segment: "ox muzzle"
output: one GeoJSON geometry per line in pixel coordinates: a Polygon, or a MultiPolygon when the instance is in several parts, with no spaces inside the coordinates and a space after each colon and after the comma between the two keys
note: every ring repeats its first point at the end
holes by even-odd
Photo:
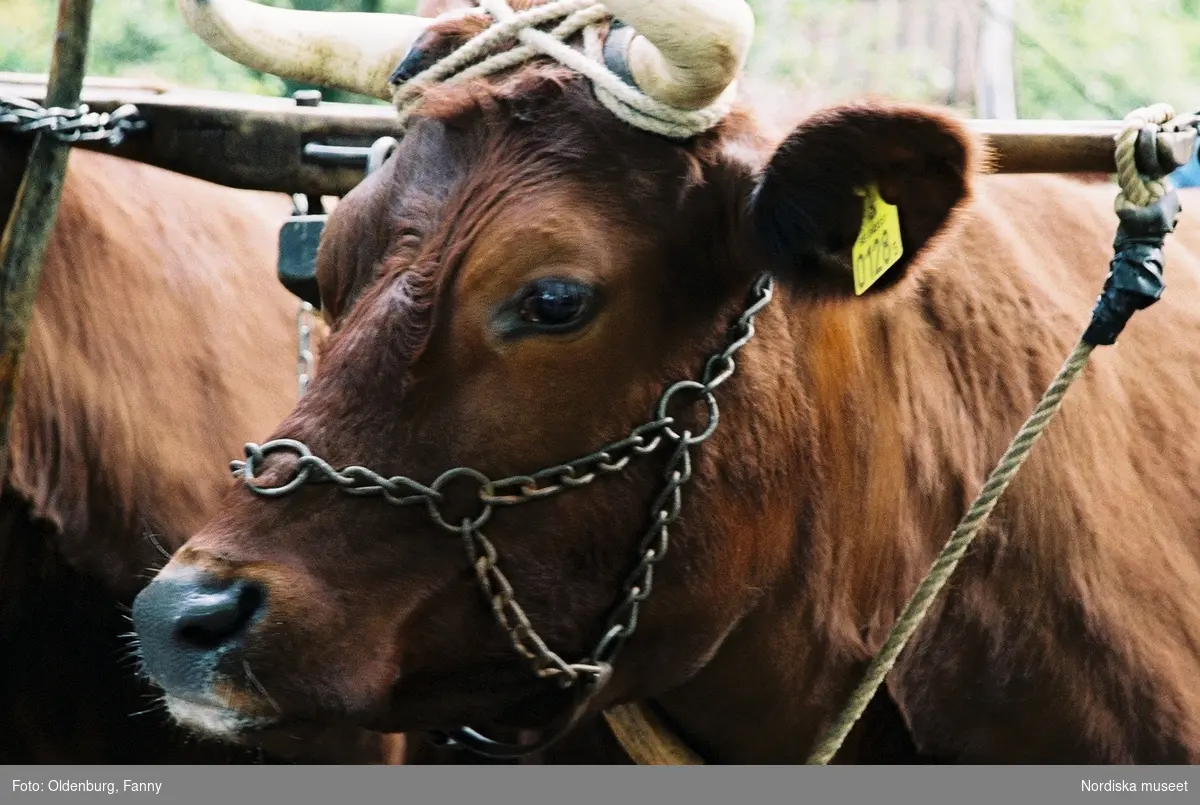
{"type": "Polygon", "coordinates": [[[258,582],[244,579],[224,579],[197,569],[183,569],[176,573],[158,578],[141,591],[133,603],[133,626],[139,637],[141,658],[145,672],[173,696],[203,704],[218,705],[213,683],[222,666],[239,660],[247,633],[266,610],[266,588],[258,582]]]}

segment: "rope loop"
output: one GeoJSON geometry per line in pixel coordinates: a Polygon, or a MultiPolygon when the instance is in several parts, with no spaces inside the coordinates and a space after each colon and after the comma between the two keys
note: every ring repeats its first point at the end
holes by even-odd
{"type": "Polygon", "coordinates": [[[1159,200],[1167,193],[1167,179],[1146,180],[1137,170],[1136,152],[1139,135],[1145,127],[1161,127],[1175,116],[1174,107],[1165,103],[1160,103],[1137,109],[1125,116],[1123,128],[1116,137],[1115,160],[1120,191],[1115,202],[1115,210],[1149,206],[1159,200]]]}
{"type": "Polygon", "coordinates": [[[625,81],[606,65],[600,33],[602,24],[613,20],[605,5],[588,0],[557,0],[522,11],[514,11],[506,0],[479,0],[479,7],[494,20],[493,24],[433,65],[394,88],[393,99],[403,125],[415,110],[426,90],[435,85],[459,83],[510,69],[539,56],[548,56],[591,81],[598,101],[618,118],[639,129],[673,139],[685,139],[712,129],[730,112],[737,88],[734,81],[711,106],[697,110],[680,109],[653,98],[625,81]],[[583,52],[566,44],[566,40],[582,31],[584,42],[583,52]],[[515,39],[521,44],[508,50],[497,52],[499,47],[515,39]],[[540,28],[556,20],[558,24],[549,32],[540,28]]]}

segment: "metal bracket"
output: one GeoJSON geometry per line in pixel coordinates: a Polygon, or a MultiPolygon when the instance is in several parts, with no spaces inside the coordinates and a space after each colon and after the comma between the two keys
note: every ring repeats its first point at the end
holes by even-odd
{"type": "Polygon", "coordinates": [[[316,258],[321,236],[328,216],[324,214],[308,214],[297,206],[297,211],[282,226],[279,233],[277,276],[283,286],[302,300],[310,303],[318,310],[321,306],[320,294],[316,278],[316,258]]]}
{"type": "MultiPolygon", "coordinates": [[[[319,310],[321,306],[320,292],[316,277],[316,261],[321,235],[328,219],[319,195],[293,194],[294,212],[282,225],[279,234],[277,274],[279,280],[290,292],[319,310]]],[[[310,142],[303,147],[304,156],[314,161],[338,164],[363,163],[364,177],[378,168],[398,146],[396,138],[385,136],[377,138],[369,147],[328,145],[310,142]]],[[[317,89],[296,92],[293,97],[297,105],[309,107],[319,106],[322,97],[317,89]]]]}
{"type": "Polygon", "coordinates": [[[1200,115],[1178,115],[1163,126],[1147,126],[1139,133],[1136,146],[1135,159],[1139,173],[1150,179],[1160,179],[1189,162],[1195,152],[1198,135],[1197,128],[1200,124],[1200,115]]]}

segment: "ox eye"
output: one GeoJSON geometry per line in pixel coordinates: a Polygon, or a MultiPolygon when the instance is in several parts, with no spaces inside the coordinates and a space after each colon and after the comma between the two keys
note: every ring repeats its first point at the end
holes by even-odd
{"type": "Polygon", "coordinates": [[[538,280],[531,284],[520,301],[518,311],[523,322],[543,330],[558,331],[570,328],[583,322],[590,311],[593,294],[588,286],[569,280],[551,278],[538,280]]]}

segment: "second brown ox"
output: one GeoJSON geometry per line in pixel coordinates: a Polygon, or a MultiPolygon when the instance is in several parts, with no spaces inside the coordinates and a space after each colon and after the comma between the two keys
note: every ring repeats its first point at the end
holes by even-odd
{"type": "MultiPolygon", "coordinates": [[[[8,472],[0,502],[0,763],[195,763],[280,761],[287,758],[321,762],[375,762],[400,756],[403,739],[343,727],[305,736],[265,736],[270,753],[199,740],[164,717],[157,692],[130,673],[128,607],[163,558],[217,510],[221,492],[230,485],[218,462],[249,430],[265,434],[295,400],[296,300],[275,279],[275,236],[290,207],[286,196],[234,190],[112,156],[80,150],[72,152],[37,294],[7,456],[8,472]]],[[[29,141],[3,136],[0,140],[0,222],[7,219],[27,161],[29,141]]]]}
{"type": "MultiPolygon", "coordinates": [[[[800,762],[836,713],[922,573],[1083,328],[1111,257],[1113,188],[1052,177],[985,177],[980,150],[962,124],[937,110],[878,103],[842,106],[813,116],[776,144],[740,109],[707,135],[671,142],[614,119],[580,76],[540,61],[492,79],[430,89],[394,157],[344,200],[329,220],[318,264],[322,297],[334,330],[313,385],[274,436],[300,440],[335,467],[361,465],[428,484],[450,467],[474,467],[493,479],[540,469],[590,452],[650,420],[664,387],[699,375],[708,356],[721,349],[759,271],[773,274],[777,291],[717,396],[721,416],[711,440],[697,448],[680,516],[633,636],[589,707],[651,699],[711,762],[800,762]],[[863,215],[856,189],[873,185],[900,210],[903,257],[866,295],[853,295],[848,258],[863,215]]],[[[1099,352],[887,683],[920,750],[963,762],[1200,762],[1200,450],[1194,413],[1200,403],[1200,231],[1185,220],[1168,245],[1170,292],[1128,327],[1118,347],[1099,352]]],[[[239,487],[139,598],[134,613],[147,665],[179,721],[234,739],[267,726],[348,716],[376,729],[412,731],[486,723],[537,729],[561,715],[568,697],[552,682],[534,677],[481,597],[462,543],[434,524],[423,505],[400,507],[308,483],[274,500],[239,487]],[[250,660],[271,700],[239,681],[242,661],[250,660]]],[[[498,506],[484,528],[526,614],[545,643],[568,661],[587,656],[622,589],[673,444],[587,485],[520,506],[498,506]]],[[[420,40],[413,60],[434,59],[479,25],[443,22],[420,40]]],[[[296,459],[274,453],[259,464],[257,483],[278,487],[294,475],[296,459]]],[[[612,2],[611,11],[654,40],[646,4],[612,2]]],[[[677,414],[702,429],[703,407],[677,414]]]]}

